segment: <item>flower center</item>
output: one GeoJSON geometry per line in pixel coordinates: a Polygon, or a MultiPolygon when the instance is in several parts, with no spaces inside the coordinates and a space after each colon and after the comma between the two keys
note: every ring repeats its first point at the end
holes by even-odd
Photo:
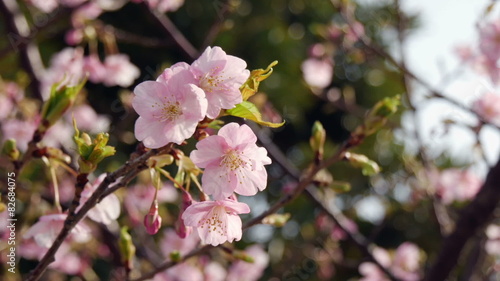
{"type": "Polygon", "coordinates": [[[215,231],[221,235],[225,235],[226,229],[225,225],[221,219],[221,216],[225,214],[226,212],[224,206],[215,206],[209,213],[207,216],[200,220],[199,225],[200,228],[208,227],[207,228],[209,232],[215,231]]]}
{"type": "Polygon", "coordinates": [[[217,88],[218,88],[220,84],[222,81],[223,80],[219,79],[219,76],[213,76],[209,74],[211,73],[208,73],[206,74],[200,78],[200,87],[206,92],[212,92],[217,88]]]}
{"type": "Polygon", "coordinates": [[[220,165],[224,166],[232,171],[234,171],[246,165],[246,163],[237,152],[238,151],[230,150],[223,156],[220,165]]]}
{"type": "Polygon", "coordinates": [[[180,103],[178,102],[169,102],[165,104],[164,105],[161,111],[161,118],[160,116],[161,121],[175,121],[181,114],[182,116],[182,111],[180,107],[180,103]]]}

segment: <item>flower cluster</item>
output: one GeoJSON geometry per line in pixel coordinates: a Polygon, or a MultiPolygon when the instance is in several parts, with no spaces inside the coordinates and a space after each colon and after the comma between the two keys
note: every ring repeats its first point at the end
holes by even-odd
{"type": "MultiPolygon", "coordinates": [[[[200,57],[190,65],[180,62],[168,68],[154,81],[147,81],[140,84],[134,90],[135,96],[132,105],[140,116],[135,125],[135,136],[149,148],[158,148],[170,143],[180,144],[193,135],[200,121],[206,118],[213,119],[219,116],[221,109],[231,109],[244,100],[239,89],[250,75],[244,60],[226,54],[220,47],[208,47],[200,57]]],[[[196,143],[196,149],[189,155],[192,162],[204,170],[202,178],[202,189],[205,194],[212,196],[214,201],[193,202],[190,198],[181,215],[180,231],[184,237],[189,233],[191,227],[196,228],[203,243],[215,245],[241,239],[242,233],[242,223],[239,214],[250,213],[249,205],[238,202],[234,194],[250,196],[266,188],[268,174],[263,166],[271,163],[266,150],[256,145],[257,138],[251,129],[246,125],[241,126],[235,123],[229,123],[221,128],[216,135],[209,136],[196,143]]]]}
{"type": "Polygon", "coordinates": [[[239,88],[246,80],[250,73],[246,68],[246,62],[239,58],[228,55],[219,47],[208,47],[199,58],[190,65],[183,62],[174,65],[163,72],[156,81],[147,81],[140,84],[134,89],[135,97],[132,104],[135,110],[140,116],[135,125],[135,136],[149,148],[159,148],[171,142],[179,144],[193,135],[199,122],[206,117],[213,119],[219,115],[221,109],[230,109],[243,101],[239,88]]]}

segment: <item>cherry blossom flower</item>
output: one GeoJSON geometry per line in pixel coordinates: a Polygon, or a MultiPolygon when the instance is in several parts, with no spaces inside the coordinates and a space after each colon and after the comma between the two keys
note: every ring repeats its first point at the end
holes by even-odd
{"type": "MultiPolygon", "coordinates": [[[[45,248],[49,248],[55,240],[57,236],[63,227],[67,214],[52,214],[48,215],[45,215],[39,218],[38,222],[31,226],[28,230],[23,236],[24,239],[28,239],[33,238],[36,243],[40,246],[45,248]]],[[[80,222],[71,230],[70,234],[71,240],[81,243],[89,241],[91,237],[90,230],[84,223],[80,222]]]]}
{"type": "Polygon", "coordinates": [[[32,4],[34,6],[41,11],[45,13],[49,13],[55,10],[59,5],[59,4],[58,0],[29,0],[28,2],[32,4]]]}
{"type": "Polygon", "coordinates": [[[162,13],[179,10],[178,9],[184,4],[184,0],[146,0],[146,1],[150,8],[155,9],[162,13]]]}
{"type": "Polygon", "coordinates": [[[198,59],[191,64],[191,71],[198,82],[197,85],[204,90],[209,104],[207,113],[207,117],[214,119],[219,115],[221,109],[229,109],[242,102],[242,97],[239,88],[247,79],[251,73],[246,68],[247,65],[245,61],[234,56],[228,55],[219,47],[208,47],[198,59]]]}
{"type": "MultiPolygon", "coordinates": [[[[110,194],[104,198],[90,210],[88,211],[87,216],[94,221],[108,225],[115,221],[119,217],[121,209],[120,206],[120,202],[118,198],[115,194],[110,194]]],[[[80,207],[91,197],[93,193],[98,187],[106,177],[106,174],[102,174],[91,184],[87,184],[82,192],[80,202],[80,207]]]]}
{"type": "Polygon", "coordinates": [[[474,102],[472,106],[473,111],[477,113],[482,118],[486,121],[496,125],[500,127],[500,95],[493,93],[486,93],[474,102]]]}
{"type": "Polygon", "coordinates": [[[42,87],[42,92],[45,98],[47,97],[53,84],[60,83],[60,85],[73,86],[77,85],[85,75],[83,56],[83,48],[70,48],[68,47],[53,56],[51,59],[50,67],[45,71],[41,79],[42,87]]]}
{"type": "Polygon", "coordinates": [[[83,131],[93,134],[95,134],[108,131],[110,123],[109,118],[103,115],[97,114],[95,110],[91,106],[87,104],[82,104],[72,108],[72,110],[65,115],[67,122],[71,124],[73,118],[76,120],[78,128],[83,131]]]}
{"type": "Polygon", "coordinates": [[[15,139],[17,146],[20,151],[26,151],[29,142],[32,138],[37,126],[36,122],[30,121],[23,121],[16,119],[9,119],[2,122],[2,133],[4,141],[10,139],[15,139]]]}
{"type": "Polygon", "coordinates": [[[92,54],[84,58],[84,67],[85,71],[89,74],[89,80],[94,83],[100,83],[104,80],[107,75],[111,75],[108,73],[106,68],[97,55],[92,54]]]}
{"type": "Polygon", "coordinates": [[[487,253],[491,255],[495,255],[499,257],[500,257],[500,225],[490,224],[486,229],[486,235],[488,239],[487,240],[485,244],[485,248],[487,253]]]}
{"type": "Polygon", "coordinates": [[[434,184],[436,195],[441,199],[444,204],[449,204],[455,201],[465,201],[474,197],[480,189],[483,181],[474,174],[468,170],[452,169],[448,169],[443,171],[432,179],[431,180],[434,184]]]}
{"type": "Polygon", "coordinates": [[[250,263],[242,260],[238,260],[234,262],[231,266],[228,271],[228,275],[225,281],[255,281],[259,279],[268,265],[269,261],[269,255],[258,245],[253,245],[244,250],[246,254],[253,258],[254,262],[250,263]]]}
{"type": "MultiPolygon", "coordinates": [[[[138,224],[143,222],[143,214],[148,211],[151,205],[152,199],[154,198],[155,188],[151,185],[146,185],[138,184],[128,189],[128,191],[124,199],[124,207],[127,209],[128,217],[133,225],[138,224]]],[[[157,199],[159,203],[168,202],[173,202],[177,199],[178,195],[177,191],[172,185],[168,183],[164,183],[164,185],[158,190],[157,199]]]]}
{"type": "Polygon", "coordinates": [[[241,126],[236,123],[229,123],[219,130],[218,135],[210,136],[198,142],[196,146],[197,150],[192,151],[190,156],[194,164],[205,169],[202,178],[202,184],[204,192],[212,196],[217,200],[229,197],[234,192],[247,196],[255,195],[258,191],[266,188],[267,180],[267,173],[264,165],[270,164],[271,160],[267,155],[267,151],[263,148],[257,147],[256,142],[257,138],[251,129],[246,125],[241,126]]]}
{"type": "Polygon", "coordinates": [[[331,62],[327,60],[323,59],[313,58],[309,58],[302,63],[301,68],[303,75],[304,79],[308,85],[312,87],[319,88],[324,88],[330,85],[333,75],[333,66],[331,62]]]}
{"type": "Polygon", "coordinates": [[[152,281],[204,281],[203,274],[199,268],[185,262],[176,265],[164,272],[155,275],[152,281]]]}
{"type": "Polygon", "coordinates": [[[104,65],[106,70],[106,74],[102,77],[104,85],[109,86],[113,86],[117,85],[123,87],[128,87],[139,77],[140,73],[139,69],[134,65],[130,61],[128,56],[123,54],[116,54],[107,56],[104,61],[104,65]]]}
{"type": "Polygon", "coordinates": [[[204,281],[226,281],[227,272],[221,264],[217,262],[209,262],[208,264],[204,264],[203,267],[203,271],[204,281]]]}
{"type": "Polygon", "coordinates": [[[495,20],[497,21],[489,22],[480,27],[479,32],[480,36],[480,40],[479,47],[483,55],[484,55],[491,61],[497,62],[500,57],[500,19],[495,20]]]}
{"type": "MultiPolygon", "coordinates": [[[[378,263],[386,268],[396,277],[400,280],[407,281],[415,281],[420,280],[420,276],[418,272],[421,259],[420,256],[420,249],[414,244],[409,242],[405,242],[396,249],[395,254],[391,257],[388,251],[379,247],[375,247],[373,251],[373,256],[378,262],[378,263]]],[[[364,277],[359,280],[362,281],[383,281],[390,280],[382,270],[375,264],[371,262],[363,262],[358,269],[360,273],[364,277]]]]}
{"type": "Polygon", "coordinates": [[[135,135],[138,140],[143,141],[144,145],[149,148],[159,148],[171,142],[180,144],[186,139],[192,136],[199,122],[205,117],[207,108],[207,103],[204,92],[198,87],[192,84],[186,84],[192,79],[188,70],[184,70],[177,73],[165,83],[153,81],[147,81],[140,84],[134,90],[135,96],[132,103],[133,107],[140,116],[136,122],[135,127],[135,135]]]}
{"type": "Polygon", "coordinates": [[[169,228],[164,231],[162,239],[160,241],[160,248],[162,252],[167,259],[170,259],[169,255],[173,252],[177,251],[183,256],[187,254],[191,251],[195,249],[200,240],[197,234],[193,233],[188,236],[184,238],[179,237],[179,236],[173,229],[169,228]]]}
{"type": "Polygon", "coordinates": [[[230,200],[222,200],[218,201],[211,201],[195,202],[184,211],[182,217],[186,225],[196,227],[199,235],[204,244],[209,244],[216,246],[225,242],[239,241],[242,236],[242,222],[238,214],[250,213],[250,208],[246,204],[230,200]]]}

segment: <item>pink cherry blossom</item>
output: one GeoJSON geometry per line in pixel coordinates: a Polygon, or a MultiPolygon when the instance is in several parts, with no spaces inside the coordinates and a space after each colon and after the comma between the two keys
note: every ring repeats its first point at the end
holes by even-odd
{"type": "Polygon", "coordinates": [[[23,121],[16,119],[9,119],[2,122],[2,131],[3,141],[10,139],[16,140],[17,147],[21,151],[26,151],[29,142],[32,138],[37,126],[36,122],[30,121],[23,121]]]}
{"type": "Polygon", "coordinates": [[[222,200],[218,201],[211,201],[195,202],[184,211],[182,217],[186,225],[196,227],[199,235],[204,244],[209,244],[216,246],[225,242],[239,241],[242,236],[242,223],[238,214],[249,213],[250,209],[246,204],[230,200],[222,200]]]}
{"type": "Polygon", "coordinates": [[[496,125],[500,127],[500,95],[493,93],[486,93],[474,102],[472,106],[473,111],[477,113],[480,117],[486,121],[496,125]]]}
{"type": "Polygon", "coordinates": [[[162,252],[167,259],[170,259],[169,255],[173,252],[177,251],[183,256],[194,250],[200,241],[199,237],[196,233],[192,233],[184,238],[179,237],[173,229],[169,228],[163,232],[163,237],[160,242],[160,248],[162,252]]]}
{"type": "Polygon", "coordinates": [[[203,275],[200,269],[188,263],[184,262],[176,265],[166,271],[159,274],[155,275],[153,281],[204,281],[203,275]]]}
{"type": "Polygon", "coordinates": [[[485,24],[479,28],[480,40],[479,47],[482,53],[491,61],[497,62],[500,57],[500,19],[496,19],[496,20],[485,24]]]}
{"type": "Polygon", "coordinates": [[[108,73],[106,68],[97,55],[90,55],[84,58],[84,68],[86,72],[87,72],[89,76],[89,80],[94,83],[100,83],[104,80],[107,75],[111,75],[108,73]]]}
{"type": "MultiPolygon", "coordinates": [[[[120,206],[120,202],[118,198],[115,194],[110,194],[104,198],[90,210],[88,211],[87,215],[91,220],[102,223],[108,225],[114,222],[119,217],[121,209],[120,206]]],[[[98,187],[106,177],[106,174],[102,174],[91,184],[87,184],[84,189],[81,195],[80,203],[80,207],[91,197],[93,193],[98,187]]]]}
{"type": "Polygon", "coordinates": [[[247,65],[245,61],[234,56],[228,55],[219,47],[208,47],[197,60],[192,63],[191,67],[191,71],[198,82],[197,85],[205,91],[209,106],[207,112],[207,117],[214,119],[219,115],[221,109],[229,109],[242,102],[242,97],[239,88],[247,79],[251,73],[246,69],[247,65]]]}
{"type": "Polygon", "coordinates": [[[420,251],[417,245],[409,242],[404,242],[397,248],[394,257],[391,269],[395,276],[402,280],[411,281],[416,281],[421,279],[418,272],[420,265],[420,251]]]}
{"type": "Polygon", "coordinates": [[[132,103],[133,107],[140,116],[136,122],[135,127],[135,134],[137,139],[143,142],[146,147],[151,148],[159,148],[171,142],[180,144],[186,139],[192,136],[198,124],[206,115],[207,103],[204,92],[198,87],[192,84],[184,83],[192,78],[188,70],[184,70],[177,73],[165,83],[153,81],[147,81],[140,84],[134,90],[135,96],[132,103]]]}
{"type": "Polygon", "coordinates": [[[256,142],[257,138],[251,129],[246,125],[241,126],[236,123],[229,123],[221,128],[217,135],[208,137],[198,142],[196,146],[197,150],[192,151],[190,156],[194,164],[205,169],[202,178],[202,185],[204,190],[208,195],[212,195],[217,200],[229,197],[234,192],[247,196],[255,195],[258,191],[266,188],[267,180],[267,173],[264,165],[270,164],[271,160],[267,155],[267,151],[263,148],[257,147],[256,142]]]}
{"type": "Polygon", "coordinates": [[[203,267],[204,271],[203,270],[204,281],[226,281],[227,272],[221,264],[217,262],[209,262],[209,263],[205,265],[204,263],[203,267]]]}
{"type": "Polygon", "coordinates": [[[123,87],[128,87],[139,77],[140,73],[139,69],[134,65],[130,61],[128,56],[123,54],[116,54],[107,56],[104,61],[104,65],[106,70],[106,74],[102,78],[104,85],[109,86],[113,86],[117,85],[123,87]]]}
{"type": "Polygon", "coordinates": [[[159,214],[158,202],[155,198],[149,210],[149,211],[145,216],[143,222],[144,225],[148,234],[153,235],[157,233],[161,227],[162,225],[162,218],[159,214]]]}
{"type": "Polygon", "coordinates": [[[83,48],[70,48],[68,47],[53,56],[51,59],[50,67],[45,71],[41,79],[42,87],[42,91],[45,97],[48,97],[51,88],[54,83],[59,83],[62,85],[71,86],[75,86],[82,80],[85,75],[83,57],[83,48]]]}
{"type": "Polygon", "coordinates": [[[253,245],[245,249],[245,253],[249,256],[253,258],[254,262],[252,263],[246,262],[242,260],[238,260],[234,262],[231,266],[228,271],[228,275],[225,281],[255,281],[259,279],[268,265],[269,261],[269,255],[258,245],[253,245]]]}
{"type": "MultiPolygon", "coordinates": [[[[128,217],[133,225],[138,224],[143,222],[143,217],[144,213],[148,211],[155,194],[155,188],[151,185],[146,185],[138,184],[128,189],[126,195],[124,199],[124,207],[127,209],[128,217]]],[[[167,202],[173,202],[177,199],[178,195],[177,191],[172,185],[168,183],[164,183],[162,187],[158,192],[157,197],[158,203],[167,202]]]]}
{"type": "Polygon", "coordinates": [[[487,240],[485,244],[485,248],[487,253],[491,255],[495,255],[500,257],[500,225],[491,224],[486,228],[486,232],[487,240]]]}
{"type": "Polygon", "coordinates": [[[95,110],[91,106],[87,104],[82,104],[72,108],[65,116],[68,123],[72,124],[73,117],[76,121],[78,128],[83,131],[93,134],[95,134],[108,131],[110,123],[109,118],[103,115],[97,114],[95,110]]]}
{"type": "Polygon", "coordinates": [[[313,58],[309,58],[302,63],[301,68],[303,75],[304,79],[309,86],[316,88],[324,88],[330,85],[333,75],[333,66],[331,62],[327,60],[323,59],[313,58]]]}
{"type": "Polygon", "coordinates": [[[184,0],[145,0],[148,4],[150,8],[155,9],[162,13],[179,10],[178,9],[184,4],[184,0]]]}
{"type": "Polygon", "coordinates": [[[436,195],[441,199],[444,204],[449,204],[455,201],[464,201],[469,200],[474,197],[481,187],[483,181],[474,174],[468,170],[452,169],[448,169],[443,171],[432,180],[436,190],[436,195]]]}
{"type": "Polygon", "coordinates": [[[28,2],[30,3],[41,11],[45,13],[49,13],[55,10],[59,5],[58,0],[29,0],[28,2]]]}
{"type": "MultiPolygon", "coordinates": [[[[38,222],[31,226],[28,230],[23,236],[24,239],[28,239],[33,238],[36,243],[40,246],[45,248],[49,248],[55,240],[57,236],[63,227],[67,214],[52,214],[48,215],[45,215],[39,218],[38,222]]],[[[81,243],[89,241],[91,237],[90,230],[84,223],[80,222],[72,229],[70,234],[70,238],[74,241],[81,243]]]]}

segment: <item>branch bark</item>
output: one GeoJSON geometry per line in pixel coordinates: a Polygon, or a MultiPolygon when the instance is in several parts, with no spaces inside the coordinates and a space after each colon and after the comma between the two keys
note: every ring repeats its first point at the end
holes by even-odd
{"type": "Polygon", "coordinates": [[[445,280],[456,265],[459,257],[466,243],[492,219],[494,211],[500,201],[500,158],[496,165],[490,169],[485,182],[481,189],[472,202],[463,209],[456,224],[455,230],[444,240],[438,256],[434,263],[428,272],[425,281],[440,281],[445,280]]]}

